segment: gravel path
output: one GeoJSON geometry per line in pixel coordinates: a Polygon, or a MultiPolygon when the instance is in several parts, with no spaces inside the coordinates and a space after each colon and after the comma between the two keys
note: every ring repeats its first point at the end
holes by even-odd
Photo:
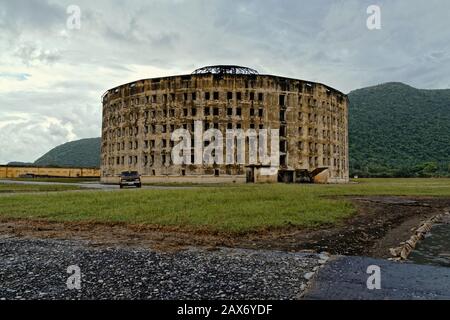
{"type": "Polygon", "coordinates": [[[298,299],[309,275],[319,264],[320,255],[301,253],[291,253],[223,248],[215,251],[193,249],[177,252],[157,252],[146,249],[125,247],[116,248],[90,246],[88,242],[68,240],[34,240],[2,237],[0,241],[0,299],[298,299]],[[72,275],[66,272],[70,265],[79,265],[81,272],[81,290],[67,288],[66,281],[72,275]]]}

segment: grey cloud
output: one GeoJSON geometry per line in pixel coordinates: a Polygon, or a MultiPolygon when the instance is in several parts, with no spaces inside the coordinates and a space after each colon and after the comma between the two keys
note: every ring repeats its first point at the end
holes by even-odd
{"type": "Polygon", "coordinates": [[[31,75],[27,73],[10,73],[0,72],[0,78],[5,78],[14,79],[20,81],[26,81],[31,75]]]}
{"type": "Polygon", "coordinates": [[[20,91],[14,90],[0,94],[0,114],[3,119],[10,119],[11,124],[1,129],[0,149],[12,148],[5,141],[14,141],[14,149],[10,149],[8,158],[2,155],[0,162],[12,160],[31,160],[42,152],[67,139],[67,127],[73,127],[73,134],[78,138],[100,135],[101,117],[100,97],[105,90],[126,81],[160,74],[134,75],[135,67],[150,66],[179,73],[210,64],[238,64],[253,67],[261,72],[319,81],[346,92],[356,88],[391,81],[402,81],[419,88],[444,88],[450,85],[450,31],[448,17],[450,2],[443,0],[432,0],[425,2],[417,0],[379,1],[382,11],[382,30],[372,32],[366,28],[366,8],[373,0],[329,0],[307,1],[250,0],[246,1],[228,0],[155,0],[151,1],[87,0],[76,0],[82,11],[82,25],[80,30],[65,30],[66,8],[74,1],[0,0],[0,68],[5,68],[11,63],[24,66],[12,71],[0,69],[0,78],[14,81],[26,78],[25,74],[33,76],[19,84],[27,84],[39,76],[35,67],[45,66],[49,73],[47,77],[59,79],[49,87],[34,88],[30,86],[20,91]],[[37,123],[46,117],[54,117],[60,121],[54,129],[42,129],[37,123]],[[34,119],[25,127],[14,119],[16,112],[33,114],[34,119]],[[30,158],[24,158],[22,150],[29,150],[30,158]]]}
{"type": "Polygon", "coordinates": [[[63,128],[57,128],[55,124],[48,128],[42,125],[46,119],[36,115],[29,117],[32,119],[24,119],[23,122],[10,124],[2,127],[0,131],[0,141],[4,141],[8,143],[2,143],[2,151],[0,154],[0,163],[6,163],[12,161],[33,161],[40,155],[48,151],[49,146],[54,146],[67,141],[67,136],[69,132],[63,128]]]}
{"type": "Polygon", "coordinates": [[[52,3],[48,1],[30,0],[16,0],[12,1],[8,0],[0,0],[0,16],[2,17],[3,25],[14,28],[19,27],[24,32],[31,29],[37,28],[46,30],[51,29],[56,25],[64,25],[66,17],[66,9],[56,3],[52,3]]]}
{"type": "Polygon", "coordinates": [[[32,43],[24,43],[19,45],[15,52],[15,55],[22,60],[25,65],[29,65],[38,62],[46,64],[52,64],[56,62],[61,59],[61,55],[58,50],[46,50],[39,48],[36,44],[32,43]]]}

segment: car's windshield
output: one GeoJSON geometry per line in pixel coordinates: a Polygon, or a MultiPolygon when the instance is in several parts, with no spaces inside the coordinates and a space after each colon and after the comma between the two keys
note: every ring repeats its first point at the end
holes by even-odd
{"type": "Polygon", "coordinates": [[[120,175],[125,176],[137,176],[138,174],[138,172],[134,171],[130,171],[132,172],[122,172],[122,174],[120,175]]]}

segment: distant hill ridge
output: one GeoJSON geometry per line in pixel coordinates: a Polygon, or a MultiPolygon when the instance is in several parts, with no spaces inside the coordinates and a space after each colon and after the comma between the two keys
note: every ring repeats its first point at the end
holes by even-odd
{"type": "MultiPolygon", "coordinates": [[[[368,176],[423,176],[450,175],[450,89],[442,90],[429,90],[417,89],[405,84],[397,82],[393,82],[355,90],[348,94],[350,102],[349,111],[349,132],[350,166],[351,175],[368,176]]],[[[100,167],[101,138],[91,138],[66,143],[53,149],[34,162],[34,165],[51,166],[100,167]]]]}
{"type": "Polygon", "coordinates": [[[60,145],[54,148],[35,161],[33,165],[42,166],[78,167],[100,167],[101,138],[90,138],[70,142],[60,145]]]}

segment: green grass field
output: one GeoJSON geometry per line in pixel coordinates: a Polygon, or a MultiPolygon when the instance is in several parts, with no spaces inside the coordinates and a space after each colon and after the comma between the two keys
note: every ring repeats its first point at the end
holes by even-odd
{"type": "Polygon", "coordinates": [[[136,224],[144,224],[185,227],[192,229],[206,229],[211,231],[234,232],[244,232],[292,226],[301,227],[313,227],[325,224],[335,224],[356,212],[350,201],[334,196],[357,195],[450,196],[450,179],[360,179],[357,184],[339,185],[293,185],[279,184],[219,186],[184,189],[158,190],[126,190],[115,192],[90,191],[64,194],[52,193],[37,195],[20,195],[0,198],[0,216],[5,217],[46,219],[56,221],[76,221],[121,222],[136,224]]]}
{"type": "MultiPolygon", "coordinates": [[[[81,187],[66,185],[31,185],[7,183],[0,183],[0,194],[11,193],[15,193],[38,192],[49,192],[58,191],[77,190],[81,189],[81,187]]],[[[0,204],[2,203],[0,199],[0,204]]]]}

